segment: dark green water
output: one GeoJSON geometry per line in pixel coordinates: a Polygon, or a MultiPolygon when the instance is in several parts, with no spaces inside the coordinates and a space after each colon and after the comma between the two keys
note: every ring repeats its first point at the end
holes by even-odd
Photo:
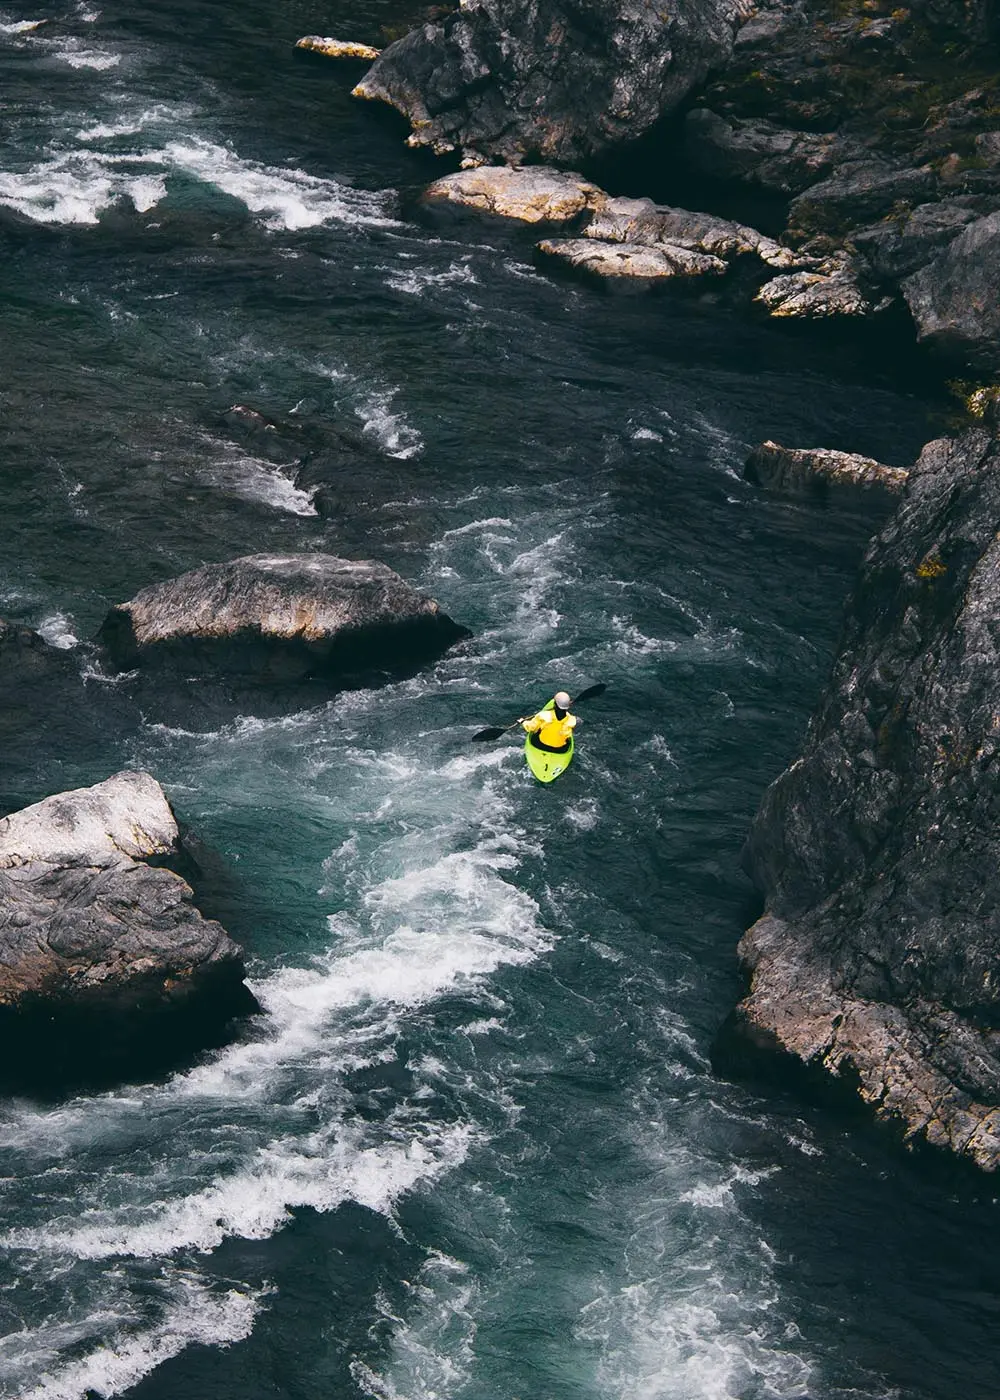
{"type": "Polygon", "coordinates": [[[0,611],[75,649],[99,721],[85,730],[57,709],[5,745],[0,786],[6,808],[138,764],[160,778],[179,812],[229,862],[227,924],[249,949],[254,988],[270,1015],[240,1042],[161,1083],[57,1101],[0,1103],[0,1391],[10,1397],[374,1397],[378,1400],[820,1400],[996,1397],[997,1221],[991,1186],[947,1185],[880,1135],[785,1094],[715,1080],[708,1048],[739,991],[734,946],[755,905],[736,862],[761,790],[793,754],[831,658],[842,600],[871,522],[858,514],[765,498],[738,479],[747,445],[763,437],[854,448],[905,463],[927,435],[921,403],[889,388],[857,390],[846,360],[689,302],[608,298],[536,275],[527,238],[473,225],[436,232],[402,218],[400,195],[425,177],[392,124],[347,98],[352,72],[293,60],[289,47],[305,31],[377,40],[388,9],[172,3],[142,12],[82,3],[0,13],[0,433],[0,611]],[[86,646],[110,602],[205,560],[286,548],[380,557],[436,596],[476,639],[415,680],[276,719],[202,714],[181,725],[151,691],[126,712],[86,646]],[[232,402],[361,430],[390,453],[388,468],[347,474],[342,518],[325,524],[271,461],[251,457],[220,425],[232,402]],[[575,767],[550,791],[531,782],[515,745],[469,746],[471,730],[601,679],[612,688],[585,713],[575,767]]]}

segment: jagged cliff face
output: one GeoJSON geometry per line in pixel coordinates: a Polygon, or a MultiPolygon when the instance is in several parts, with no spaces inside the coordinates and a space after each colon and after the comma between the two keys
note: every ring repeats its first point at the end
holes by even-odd
{"type": "Polygon", "coordinates": [[[767,898],[767,913],[740,944],[753,984],[738,1014],[744,1032],[836,1073],[856,1072],[863,1096],[914,1133],[968,1154],[991,1170],[1000,1160],[1000,733],[1000,438],[977,429],[958,440],[930,443],[911,474],[902,505],[869,549],[850,608],[830,688],[812,724],[803,754],[767,791],[747,845],[746,865],[767,898]]]}
{"type": "Polygon", "coordinates": [[[386,101],[413,123],[412,145],[426,145],[441,153],[459,149],[469,162],[540,160],[572,165],[640,135],[729,56],[737,24],[751,9],[746,0],[675,0],[668,8],[627,0],[471,0],[440,23],[428,23],[388,47],[356,89],[356,95],[386,101]]]}

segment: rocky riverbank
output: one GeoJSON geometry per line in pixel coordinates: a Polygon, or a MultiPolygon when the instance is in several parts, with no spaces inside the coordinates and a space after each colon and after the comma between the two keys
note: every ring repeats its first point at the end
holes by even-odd
{"type": "Polygon", "coordinates": [[[849,609],[830,687],[811,725],[803,753],[767,791],[747,844],[745,865],[766,897],[766,910],[739,948],[753,982],[737,1014],[737,1028],[752,1042],[780,1049],[858,1084],[863,1098],[885,1117],[902,1121],[908,1135],[949,1147],[991,1170],[1000,1166],[1000,921],[995,872],[1000,839],[996,794],[1000,772],[1000,645],[996,624],[1000,601],[1000,434],[991,423],[958,439],[930,442],[908,476],[900,506],[869,548],[849,609]]]}
{"type": "MultiPolygon", "coordinates": [[[[781,216],[777,233],[789,270],[757,290],[758,307],[779,317],[869,319],[895,306],[911,319],[917,339],[947,362],[987,380],[1000,371],[1000,292],[994,270],[1000,248],[1000,68],[996,52],[997,23],[989,7],[926,2],[902,10],[887,0],[777,0],[757,5],[701,0],[662,18],[642,20],[617,0],[591,0],[583,13],[554,0],[528,7],[515,0],[483,0],[416,29],[384,50],[354,92],[391,104],[411,121],[410,144],[459,155],[464,166],[491,165],[494,186],[507,167],[542,162],[585,169],[614,152],[629,152],[641,138],[651,186],[663,187],[665,170],[703,194],[706,211],[720,198],[768,199],[781,216]]],[[[692,274],[690,262],[648,247],[663,238],[604,236],[588,225],[585,236],[641,247],[590,249],[578,239],[542,243],[541,252],[608,278],[630,276],[649,282],[692,274]]],[[[481,194],[480,207],[499,212],[490,194],[481,194]]],[[[720,270],[699,265],[694,276],[720,270]]]]}
{"type": "MultiPolygon", "coordinates": [[[[882,0],[777,0],[750,8],[687,5],[671,21],[641,22],[617,0],[591,0],[583,20],[559,1],[480,0],[386,48],[355,92],[396,106],[412,123],[410,144],[458,154],[467,170],[439,179],[424,196],[427,208],[449,205],[551,227],[538,253],[604,279],[656,282],[724,277],[737,262],[756,261],[755,303],[773,317],[866,319],[897,308],[942,367],[987,382],[1000,373],[1000,21],[992,5],[931,0],[901,10],[882,0]],[[721,192],[770,201],[774,235],[703,212],[612,196],[590,180],[594,160],[643,139],[646,159],[664,162],[709,200],[721,192]],[[583,172],[508,169],[542,161],[583,172]]],[[[991,1170],[1000,1165],[1000,933],[993,877],[1000,831],[994,796],[1000,752],[1000,706],[996,703],[1000,441],[988,393],[983,427],[930,445],[910,471],[846,454],[792,451],[765,443],[747,463],[750,478],[784,490],[873,489],[899,505],[870,548],[854,595],[829,691],[811,726],[804,753],[768,791],[747,846],[746,865],[766,899],[766,913],[744,937],[740,952],[753,981],[731,1027],[743,1038],[848,1079],[877,1112],[991,1170]]]]}

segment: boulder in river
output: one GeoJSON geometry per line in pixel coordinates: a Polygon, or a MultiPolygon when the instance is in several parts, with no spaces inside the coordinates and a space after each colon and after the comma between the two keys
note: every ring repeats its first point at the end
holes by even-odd
{"type": "Polygon", "coordinates": [[[380,562],[347,560],[320,552],[284,555],[256,555],[204,566],[177,578],[149,586],[108,614],[97,638],[115,665],[126,668],[164,662],[181,671],[219,673],[248,683],[276,686],[317,678],[340,688],[410,673],[471,633],[442,612],[439,605],[380,562]]]}
{"type": "Polygon", "coordinates": [[[412,122],[412,146],[427,146],[439,153],[461,150],[469,163],[541,161],[573,166],[625,141],[634,140],[677,105],[711,69],[720,65],[731,51],[736,27],[751,7],[740,0],[679,0],[668,8],[630,6],[621,0],[587,0],[571,6],[564,0],[479,0],[418,28],[385,49],[353,92],[356,96],[388,102],[412,122]]]}
{"type": "Polygon", "coordinates": [[[895,495],[902,491],[909,476],[908,469],[890,466],[857,454],[825,449],[804,449],[788,448],[769,440],[756,447],[747,458],[744,468],[744,478],[767,488],[790,493],[807,493],[824,491],[830,487],[869,492],[876,491],[895,495]]]}
{"type": "Polygon", "coordinates": [[[242,952],[218,923],[204,918],[192,902],[192,891],[179,874],[146,861],[166,862],[181,853],[177,823],[159,784],[146,772],[122,772],[92,787],[58,794],[0,819],[0,1050],[0,1079],[10,1084],[55,1084],[89,1074],[129,1073],[168,1062],[182,1050],[218,1043],[232,1019],[258,1009],[245,983],[242,952]]]}
{"type": "Polygon", "coordinates": [[[767,790],[747,844],[746,864],[766,898],[765,914],[744,937],[739,950],[753,980],[732,1026],[737,1046],[748,1041],[787,1053],[856,1087],[880,1115],[902,1123],[908,1136],[944,1146],[993,1171],[1000,1165],[1000,817],[1000,631],[1000,436],[978,427],[959,439],[930,442],[910,474],[900,505],[869,548],[851,602],[830,686],[813,718],[802,754],[767,790]]]}
{"type": "Polygon", "coordinates": [[[539,166],[481,166],[449,174],[435,181],[422,193],[422,204],[431,207],[448,205],[498,217],[533,224],[541,223],[566,224],[597,206],[607,198],[603,191],[580,175],[539,166]]]}

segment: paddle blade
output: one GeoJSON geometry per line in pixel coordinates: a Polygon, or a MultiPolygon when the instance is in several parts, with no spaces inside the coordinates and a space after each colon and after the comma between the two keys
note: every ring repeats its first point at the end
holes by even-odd
{"type": "Polygon", "coordinates": [[[509,730],[501,727],[489,727],[478,732],[470,738],[472,742],[478,742],[494,740],[500,738],[509,730]]]}
{"type": "Polygon", "coordinates": [[[598,683],[586,689],[573,700],[572,704],[577,705],[583,701],[595,698],[606,691],[607,685],[603,683],[598,683]]]}

